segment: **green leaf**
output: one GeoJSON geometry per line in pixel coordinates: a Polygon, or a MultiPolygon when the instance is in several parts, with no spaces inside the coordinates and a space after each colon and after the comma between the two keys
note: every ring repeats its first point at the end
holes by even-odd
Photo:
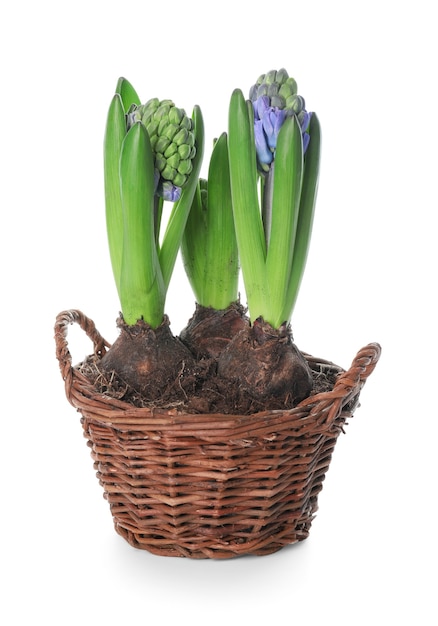
{"type": "Polygon", "coordinates": [[[161,248],[159,254],[159,259],[165,287],[168,288],[183,235],[186,223],[197,187],[199,175],[203,159],[204,145],[204,124],[201,110],[199,106],[195,106],[193,111],[192,118],[194,123],[194,127],[196,154],[192,162],[193,168],[191,173],[182,190],[180,199],[174,203],[163,238],[161,248]]]}
{"type": "Polygon", "coordinates": [[[266,319],[274,328],[280,327],[283,322],[288,321],[289,317],[284,318],[284,303],[290,279],[294,246],[298,220],[303,168],[303,151],[301,129],[295,115],[286,119],[281,128],[278,136],[274,162],[271,223],[271,229],[266,262],[266,278],[271,294],[269,305],[269,313],[266,319]]]}
{"type": "Polygon", "coordinates": [[[232,205],[227,135],[223,133],[216,143],[210,160],[208,182],[207,237],[205,255],[205,282],[209,301],[207,305],[219,310],[223,310],[238,299],[238,278],[239,272],[238,253],[232,205]]]}
{"type": "Polygon", "coordinates": [[[321,136],[320,124],[316,114],[312,113],[309,129],[310,141],[305,155],[303,179],[297,228],[292,263],[292,268],[286,298],[285,310],[291,315],[294,309],[305,268],[311,239],[314,215],[319,179],[321,136]]]}
{"type": "Polygon", "coordinates": [[[116,94],[120,95],[124,110],[124,113],[127,113],[130,108],[132,104],[139,105],[141,104],[139,97],[137,93],[132,85],[126,78],[120,77],[117,83],[116,94]]]}
{"type": "Polygon", "coordinates": [[[123,316],[126,323],[131,325],[142,319],[155,328],[161,323],[164,315],[165,290],[159,265],[155,242],[154,219],[154,163],[153,154],[148,134],[143,124],[139,122],[131,127],[123,142],[120,161],[121,192],[124,220],[124,234],[120,294],[123,316]]]}
{"type": "Polygon", "coordinates": [[[227,136],[224,132],[215,143],[209,165],[208,181],[203,181],[207,191],[207,203],[205,207],[201,200],[201,189],[199,184],[187,222],[182,241],[181,251],[187,275],[199,304],[219,310],[223,310],[238,299],[238,277],[239,273],[237,243],[234,228],[229,171],[227,136]]]}
{"type": "Polygon", "coordinates": [[[112,99],[107,118],[104,141],[104,179],[106,222],[108,242],[113,273],[117,289],[119,292],[122,256],[123,238],[123,215],[120,189],[119,166],[121,148],[126,132],[125,116],[120,95],[116,94],[112,99]]]}
{"type": "Polygon", "coordinates": [[[204,259],[207,231],[207,212],[204,208],[201,193],[201,187],[206,190],[207,185],[207,181],[199,179],[197,187],[181,241],[181,254],[186,274],[192,288],[196,300],[199,304],[204,305],[204,279],[205,263],[204,259]]]}
{"type": "Polygon", "coordinates": [[[258,195],[256,155],[253,126],[252,103],[246,102],[240,89],[235,89],[231,97],[229,112],[229,128],[228,139],[230,170],[230,179],[235,227],[244,283],[250,315],[252,320],[260,316],[265,316],[265,308],[269,298],[265,274],[265,262],[266,248],[258,195]]]}

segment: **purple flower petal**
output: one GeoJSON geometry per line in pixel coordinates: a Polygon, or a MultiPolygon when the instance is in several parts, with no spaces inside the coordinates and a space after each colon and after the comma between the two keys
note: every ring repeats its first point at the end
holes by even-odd
{"type": "Polygon", "coordinates": [[[304,110],[302,112],[302,118],[300,113],[300,121],[301,129],[303,133],[307,130],[310,122],[311,116],[311,112],[308,112],[304,110]]]}
{"type": "Polygon", "coordinates": [[[275,148],[275,141],[273,141],[274,130],[275,116],[272,112],[273,111],[267,110],[263,116],[262,120],[262,124],[263,130],[266,136],[267,142],[269,146],[275,148]]]}
{"type": "Polygon", "coordinates": [[[304,155],[306,151],[310,141],[310,135],[306,132],[307,133],[303,133],[302,140],[303,138],[303,153],[304,155]]]}
{"type": "Polygon", "coordinates": [[[176,186],[169,181],[160,181],[157,191],[157,195],[158,195],[167,201],[174,202],[178,201],[180,199],[182,190],[181,188],[176,186]]]}
{"type": "Polygon", "coordinates": [[[261,96],[253,103],[255,119],[261,120],[266,111],[270,109],[270,100],[268,96],[261,96]]]}
{"type": "Polygon", "coordinates": [[[260,165],[268,165],[272,162],[273,158],[273,154],[268,145],[266,140],[266,136],[263,129],[263,122],[260,120],[256,120],[254,124],[254,131],[257,157],[260,165]]]}
{"type": "Polygon", "coordinates": [[[262,122],[263,122],[263,127],[267,138],[267,142],[271,150],[275,150],[277,142],[278,134],[283,123],[285,119],[286,115],[285,111],[277,108],[271,108],[264,114],[262,122]]]}

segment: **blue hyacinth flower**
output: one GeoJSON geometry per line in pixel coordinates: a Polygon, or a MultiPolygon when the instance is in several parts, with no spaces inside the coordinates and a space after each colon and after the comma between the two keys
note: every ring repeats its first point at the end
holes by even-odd
{"type": "MultiPolygon", "coordinates": [[[[274,159],[278,136],[278,134],[287,116],[294,115],[293,111],[286,109],[280,109],[279,107],[271,106],[271,100],[269,96],[263,95],[258,98],[253,102],[254,116],[254,130],[258,165],[262,172],[268,172],[271,164],[274,159]]],[[[303,141],[303,153],[306,152],[310,139],[310,137],[307,131],[309,126],[311,114],[303,109],[297,116],[301,126],[303,141]]]]}

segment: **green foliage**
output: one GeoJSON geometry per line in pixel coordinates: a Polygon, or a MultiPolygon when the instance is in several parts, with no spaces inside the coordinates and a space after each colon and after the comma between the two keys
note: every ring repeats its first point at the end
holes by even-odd
{"type": "Polygon", "coordinates": [[[174,203],[161,247],[159,243],[163,200],[157,194],[156,158],[146,126],[141,120],[133,120],[129,113],[138,108],[139,99],[132,85],[122,77],[117,84],[117,90],[110,104],[107,119],[104,143],[104,176],[107,236],[113,273],[125,322],[134,325],[140,318],[155,328],[162,322],[167,291],[188,216],[195,192],[203,155],[204,132],[202,115],[199,107],[195,107],[193,114],[193,144],[191,171],[187,172],[179,199],[174,203]]]}
{"type": "Polygon", "coordinates": [[[254,116],[252,103],[245,100],[241,90],[235,90],[231,98],[229,112],[229,154],[233,211],[241,265],[250,316],[253,321],[261,316],[275,328],[290,320],[294,308],[305,267],[310,242],[319,173],[320,129],[317,117],[313,112],[308,130],[311,140],[304,156],[302,134],[299,122],[295,115],[287,117],[279,130],[274,159],[266,177],[257,173],[255,144],[253,131],[254,116]]]}
{"type": "Polygon", "coordinates": [[[210,160],[207,180],[199,179],[204,151],[204,123],[200,108],[195,105],[191,119],[170,100],[150,99],[142,106],[134,88],[126,79],[120,78],[108,112],[104,143],[104,172],[106,219],[111,264],[125,322],[133,325],[141,318],[156,328],[163,319],[166,297],[179,249],[197,303],[220,311],[237,300],[239,272],[241,267],[250,316],[253,321],[260,317],[276,328],[289,321],[295,306],[306,263],[311,236],[319,174],[320,146],[320,124],[315,113],[307,114],[302,97],[297,95],[297,84],[284,70],[262,74],[250,91],[250,100],[246,100],[239,89],[235,89],[230,100],[228,130],[215,141],[210,160]],[[162,237],[163,203],[172,200],[173,205],[162,237]],[[266,112],[270,116],[267,131],[263,125],[266,112]]]}
{"type": "Polygon", "coordinates": [[[235,234],[232,207],[229,170],[227,137],[224,132],[215,143],[212,153],[208,173],[208,180],[200,179],[184,233],[181,250],[186,272],[198,303],[206,307],[222,310],[238,299],[238,280],[239,272],[237,243],[235,234]]]}

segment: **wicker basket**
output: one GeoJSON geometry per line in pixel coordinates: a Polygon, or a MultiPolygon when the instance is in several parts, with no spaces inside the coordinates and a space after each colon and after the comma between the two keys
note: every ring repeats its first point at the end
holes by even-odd
{"type": "Polygon", "coordinates": [[[380,345],[373,343],[360,350],[347,372],[327,361],[306,357],[315,371],[333,370],[337,378],[332,391],[317,394],[300,403],[295,409],[286,411],[268,411],[248,416],[208,414],[182,414],[178,412],[134,407],[127,403],[98,393],[73,364],[67,344],[67,331],[70,324],[77,322],[94,344],[94,355],[100,358],[109,346],[96,329],[94,323],[80,311],[70,310],[58,314],[55,329],[57,354],[68,400],[83,415],[81,420],[104,496],[110,504],[116,531],[132,545],[158,555],[198,558],[228,558],[245,554],[266,555],[307,537],[317,508],[317,501],[338,435],[358,404],[360,390],[380,357],[380,345]]]}

